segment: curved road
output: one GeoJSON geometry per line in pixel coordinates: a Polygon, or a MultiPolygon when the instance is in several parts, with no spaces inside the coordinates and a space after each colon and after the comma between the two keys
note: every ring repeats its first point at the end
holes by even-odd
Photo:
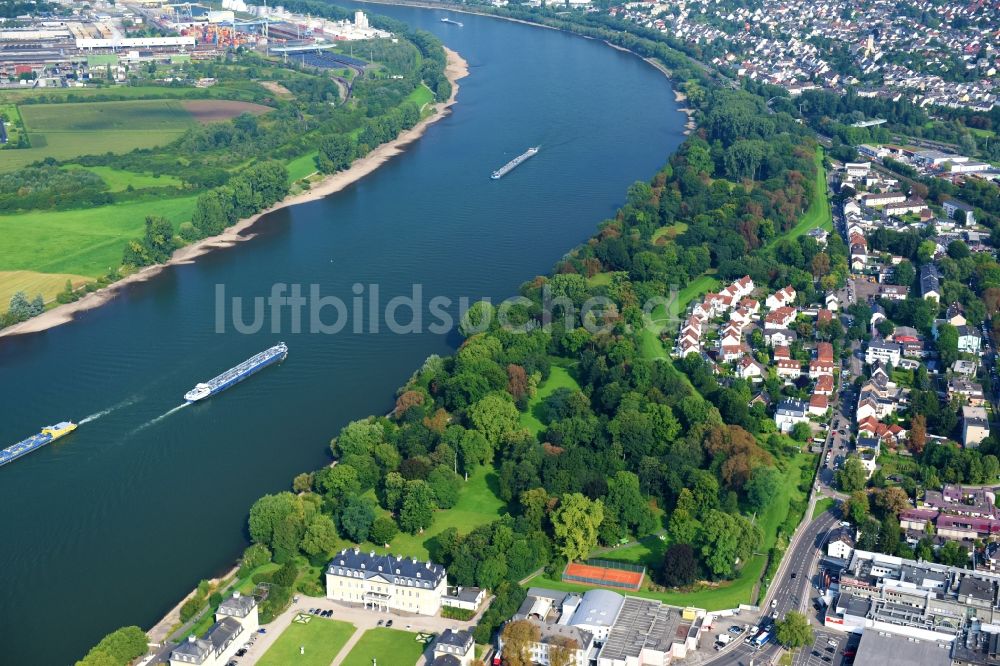
{"type": "MultiPolygon", "coordinates": [[[[810,603],[813,568],[826,542],[828,534],[839,522],[839,518],[830,510],[815,518],[799,535],[793,547],[783,558],[782,565],[769,591],[766,605],[762,609],[762,618],[775,611],[782,617],[791,610],[804,612],[810,603]],[[772,610],[771,601],[777,602],[772,610]]],[[[756,664],[767,663],[778,654],[780,647],[772,641],[763,650],[754,650],[742,640],[739,645],[706,662],[714,666],[749,666],[751,660],[756,664]]]]}

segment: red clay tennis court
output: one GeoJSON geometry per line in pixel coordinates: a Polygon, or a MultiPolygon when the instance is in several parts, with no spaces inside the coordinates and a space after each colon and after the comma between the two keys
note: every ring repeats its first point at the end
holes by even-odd
{"type": "Polygon", "coordinates": [[[602,586],[636,590],[640,588],[644,577],[645,567],[618,562],[589,560],[585,563],[573,562],[568,563],[562,575],[562,581],[569,582],[584,583],[602,586]]]}

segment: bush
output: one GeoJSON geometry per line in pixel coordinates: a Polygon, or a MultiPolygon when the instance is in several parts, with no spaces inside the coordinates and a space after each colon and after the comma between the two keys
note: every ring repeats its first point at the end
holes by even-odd
{"type": "Polygon", "coordinates": [[[181,621],[186,622],[196,616],[206,605],[206,599],[197,593],[182,605],[179,613],[181,621]]]}
{"type": "Polygon", "coordinates": [[[274,573],[272,580],[274,584],[284,587],[289,588],[293,587],[299,573],[299,569],[294,562],[286,562],[279,570],[274,573]]]}
{"type": "Polygon", "coordinates": [[[81,660],[77,662],[75,666],[109,666],[113,664],[124,666],[147,652],[148,648],[148,637],[138,626],[128,626],[117,629],[106,636],[81,660]]]}
{"type": "Polygon", "coordinates": [[[471,619],[475,616],[476,611],[466,609],[449,607],[442,607],[441,612],[441,616],[448,619],[452,619],[460,621],[467,621],[471,619]]]}

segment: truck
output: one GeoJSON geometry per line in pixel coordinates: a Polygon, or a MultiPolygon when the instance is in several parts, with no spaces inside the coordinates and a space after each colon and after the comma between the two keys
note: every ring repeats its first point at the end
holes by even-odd
{"type": "Polygon", "coordinates": [[[753,639],[753,646],[755,649],[759,649],[769,641],[770,637],[770,632],[766,631],[763,631],[753,639]]]}
{"type": "Polygon", "coordinates": [[[729,643],[731,639],[730,635],[726,633],[721,633],[717,635],[717,642],[723,645],[725,645],[729,643]]]}

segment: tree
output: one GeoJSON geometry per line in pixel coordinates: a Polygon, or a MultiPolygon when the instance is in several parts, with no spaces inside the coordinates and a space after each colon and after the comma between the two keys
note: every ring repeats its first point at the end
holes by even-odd
{"type": "Polygon", "coordinates": [[[75,666],[121,666],[131,663],[148,651],[148,636],[138,626],[126,626],[118,629],[105,636],[98,644],[91,649],[83,659],[77,662],[75,666]]]}
{"type": "Polygon", "coordinates": [[[808,423],[803,422],[795,423],[791,431],[791,435],[793,439],[799,442],[805,442],[812,436],[812,431],[808,423]]]}
{"type": "Polygon", "coordinates": [[[371,528],[375,519],[375,512],[370,502],[362,497],[355,496],[348,498],[340,516],[340,526],[343,534],[356,543],[360,543],[368,540],[371,528]]]}
{"type": "Polygon", "coordinates": [[[440,508],[445,509],[453,507],[458,502],[462,482],[462,478],[451,469],[443,466],[438,466],[427,476],[427,481],[433,492],[436,504],[440,508]]]}
{"type": "Polygon", "coordinates": [[[900,512],[908,508],[910,504],[906,491],[899,487],[893,486],[878,491],[875,495],[875,504],[880,510],[883,516],[891,515],[898,516],[900,512]]]}
{"type": "Polygon", "coordinates": [[[662,576],[664,585],[671,587],[681,587],[689,585],[696,580],[698,567],[694,549],[691,545],[684,543],[670,544],[665,553],[662,568],[662,576]]]}
{"type": "Polygon", "coordinates": [[[517,620],[506,623],[500,636],[503,647],[502,651],[504,666],[532,666],[533,662],[531,658],[531,647],[541,639],[540,629],[534,624],[527,620],[517,620]]]}
{"type": "Polygon", "coordinates": [[[8,315],[16,322],[23,321],[31,317],[32,308],[25,292],[19,291],[13,294],[9,302],[8,315]]]}
{"type": "Polygon", "coordinates": [[[841,491],[850,493],[864,488],[867,481],[867,473],[861,461],[856,456],[850,456],[841,469],[836,472],[836,481],[838,486],[841,491]]]}
{"type": "Polygon", "coordinates": [[[958,357],[958,332],[956,327],[950,324],[941,324],[938,328],[938,335],[936,344],[943,367],[950,367],[958,357]]]}
{"type": "Polygon", "coordinates": [[[963,567],[967,566],[969,557],[968,550],[956,541],[947,541],[941,547],[938,552],[938,560],[943,564],[959,567],[963,567]]]}
{"type": "Polygon", "coordinates": [[[298,493],[308,492],[311,491],[313,482],[313,473],[301,473],[294,478],[293,483],[293,490],[298,493]]]}
{"type": "Polygon", "coordinates": [[[759,511],[769,505],[780,489],[783,481],[783,476],[776,468],[768,466],[759,466],[752,471],[750,479],[745,486],[747,500],[750,510],[759,511]]]}
{"type": "Polygon", "coordinates": [[[548,651],[549,666],[573,666],[576,662],[574,658],[579,646],[578,642],[574,639],[566,637],[556,637],[549,642],[548,651]]]}
{"type": "Polygon", "coordinates": [[[569,561],[585,558],[597,544],[598,530],[604,517],[603,503],[599,500],[591,500],[581,493],[563,494],[560,503],[552,515],[554,539],[561,554],[569,561]]]}
{"type": "Polygon", "coordinates": [[[396,536],[399,530],[395,522],[390,518],[386,516],[382,516],[375,519],[370,531],[369,537],[373,543],[388,545],[396,536]]]}
{"type": "Polygon", "coordinates": [[[702,563],[715,575],[724,577],[733,575],[736,571],[752,554],[762,539],[760,528],[753,524],[745,516],[729,514],[714,508],[707,513],[702,522],[698,545],[702,563]]]}
{"type": "Polygon", "coordinates": [[[244,551],[241,561],[241,571],[248,573],[272,560],[272,552],[264,545],[259,543],[248,546],[244,551]]]}
{"type": "Polygon", "coordinates": [[[926,416],[922,414],[917,414],[912,417],[909,433],[909,442],[911,452],[916,455],[920,455],[923,451],[926,444],[927,434],[926,416]]]}
{"type": "Polygon", "coordinates": [[[868,494],[863,490],[857,490],[851,494],[844,507],[844,515],[854,524],[860,526],[868,519],[870,508],[868,494]]]}
{"type": "Polygon", "coordinates": [[[273,542],[276,526],[288,516],[296,516],[302,519],[301,506],[297,497],[288,491],[274,495],[266,495],[257,500],[251,508],[249,518],[249,531],[254,542],[269,545],[273,542]]]}
{"type": "Polygon", "coordinates": [[[651,532],[655,529],[655,520],[652,515],[649,506],[641,492],[638,476],[632,472],[618,471],[613,478],[608,479],[608,492],[604,500],[606,515],[615,515],[620,524],[637,536],[642,536],[651,532]]]}
{"type": "Polygon", "coordinates": [[[813,642],[813,631],[804,615],[796,611],[789,611],[785,617],[775,623],[776,631],[776,638],[779,643],[787,648],[794,649],[808,645],[813,642]]]}
{"type": "Polygon", "coordinates": [[[435,505],[433,492],[427,482],[422,480],[412,480],[406,482],[399,520],[400,528],[412,534],[421,532],[432,524],[435,505]]]}
{"type": "Polygon", "coordinates": [[[496,446],[503,434],[518,427],[520,415],[508,394],[491,393],[469,407],[469,418],[475,428],[481,432],[492,445],[496,446]]]}

